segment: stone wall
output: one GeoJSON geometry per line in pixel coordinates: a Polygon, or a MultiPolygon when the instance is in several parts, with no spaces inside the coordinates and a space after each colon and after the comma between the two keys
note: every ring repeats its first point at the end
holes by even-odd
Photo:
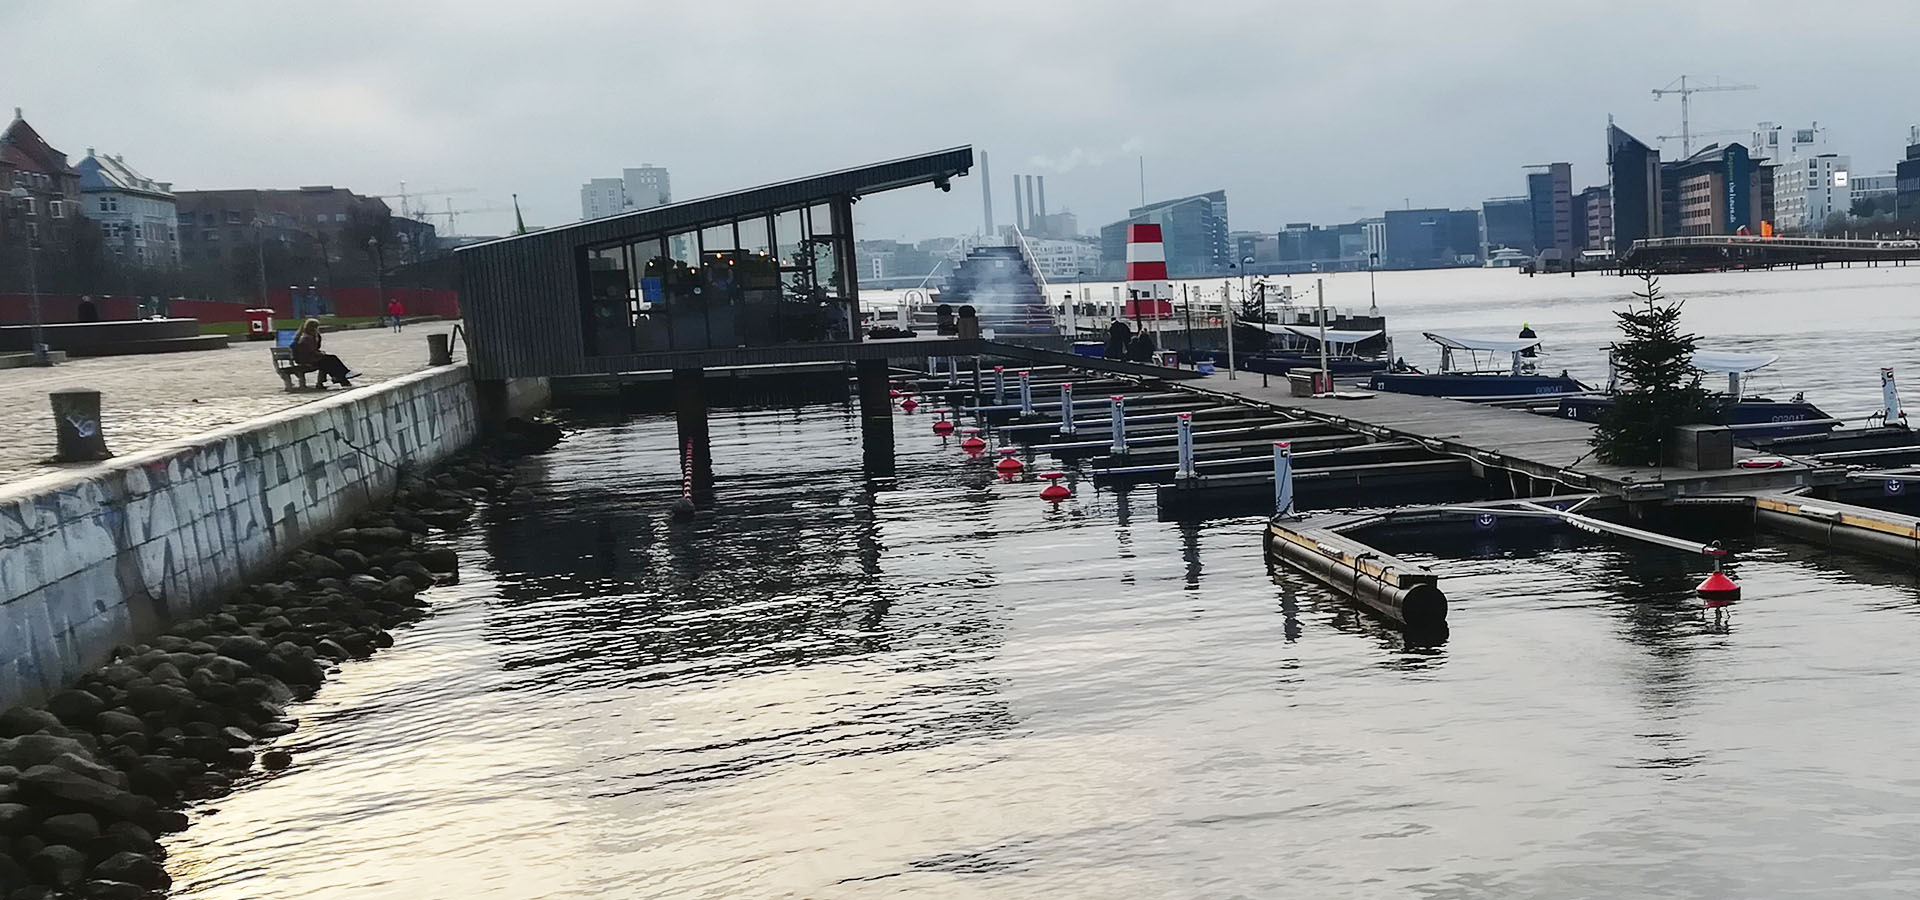
{"type": "Polygon", "coordinates": [[[402,467],[427,467],[471,443],[479,429],[473,381],[465,365],[435,368],[87,468],[36,478],[0,489],[0,707],[36,698],[104,660],[113,646],[153,634],[166,623],[217,603],[222,595],[309,539],[340,527],[391,489],[402,467]]]}

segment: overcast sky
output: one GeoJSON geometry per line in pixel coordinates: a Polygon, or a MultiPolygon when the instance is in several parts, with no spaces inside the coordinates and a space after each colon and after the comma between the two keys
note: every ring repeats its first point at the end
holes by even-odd
{"type": "MultiPolygon", "coordinates": [[[[1644,139],[1679,132],[1679,100],[1649,95],[1683,73],[1758,84],[1761,90],[1696,95],[1695,130],[1817,122],[1860,172],[1889,171],[1920,111],[1910,46],[1920,20],[1915,0],[1622,2],[1229,2],[1225,0],[1025,0],[1021,2],[600,2],[457,0],[278,2],[4,0],[0,15],[0,107],[24,106],[29,121],[77,162],[91,145],[183,190],[335,184],[373,195],[412,189],[473,188],[430,200],[435,208],[507,208],[516,192],[530,225],[577,219],[579,183],[647,162],[670,168],[677,199],[966,143],[991,154],[998,220],[1011,218],[1013,173],[1046,174],[1049,210],[1072,209],[1089,232],[1139,201],[1137,158],[1143,154],[1152,199],[1226,188],[1235,228],[1271,230],[1288,221],[1343,222],[1393,206],[1466,206],[1523,190],[1523,164],[1572,161],[1577,187],[1605,183],[1603,132],[1608,114],[1644,139]]],[[[924,187],[862,202],[857,216],[866,237],[917,238],[979,229],[981,221],[978,171],[945,194],[924,187]]],[[[461,216],[461,232],[498,233],[511,225],[510,211],[461,216]]]]}

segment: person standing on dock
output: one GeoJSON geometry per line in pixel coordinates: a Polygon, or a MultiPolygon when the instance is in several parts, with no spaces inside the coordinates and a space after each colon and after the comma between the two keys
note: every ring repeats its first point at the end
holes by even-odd
{"type": "Polygon", "coordinates": [[[396,296],[388,301],[386,310],[393,332],[398,333],[402,331],[403,327],[402,317],[405,311],[401,300],[396,296]]]}
{"type": "Polygon", "coordinates": [[[1124,321],[1115,318],[1110,325],[1104,355],[1108,359],[1120,360],[1125,358],[1128,350],[1131,331],[1124,321]]]}
{"type": "MultiPolygon", "coordinates": [[[[1523,322],[1522,328],[1520,330],[1518,336],[1521,339],[1536,339],[1537,335],[1528,323],[1523,322]]],[[[1530,358],[1537,356],[1537,347],[1529,347],[1521,351],[1522,356],[1530,358]]]]}

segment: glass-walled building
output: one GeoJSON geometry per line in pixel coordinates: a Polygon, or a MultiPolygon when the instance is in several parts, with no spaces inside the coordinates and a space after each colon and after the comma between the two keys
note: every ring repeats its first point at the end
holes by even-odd
{"type": "Polygon", "coordinates": [[[854,340],[857,311],[854,291],[849,201],[841,200],[763,212],[709,224],[591,246],[586,249],[586,284],[582,300],[587,355],[599,356],[720,347],[755,347],[797,342],[854,340]]]}
{"type": "Polygon", "coordinates": [[[865,195],[927,183],[945,191],[972,166],[972,148],[960,147],[697,199],[677,202],[466,246],[456,251],[475,376],[486,379],[643,371],[655,369],[825,360],[848,356],[830,345],[860,342],[852,205],[865,195]]]}

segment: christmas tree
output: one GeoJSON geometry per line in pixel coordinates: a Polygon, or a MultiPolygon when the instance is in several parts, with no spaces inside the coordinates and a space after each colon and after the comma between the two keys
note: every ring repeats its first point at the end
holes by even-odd
{"type": "Polygon", "coordinates": [[[1698,336],[1680,331],[1681,302],[1665,302],[1655,275],[1642,272],[1643,290],[1633,294],[1639,301],[1615,313],[1624,338],[1609,347],[1620,392],[1595,428],[1591,442],[1602,462],[1624,465],[1660,465],[1663,446],[1675,426],[1704,422],[1708,416],[1707,395],[1691,362],[1698,336]]]}

